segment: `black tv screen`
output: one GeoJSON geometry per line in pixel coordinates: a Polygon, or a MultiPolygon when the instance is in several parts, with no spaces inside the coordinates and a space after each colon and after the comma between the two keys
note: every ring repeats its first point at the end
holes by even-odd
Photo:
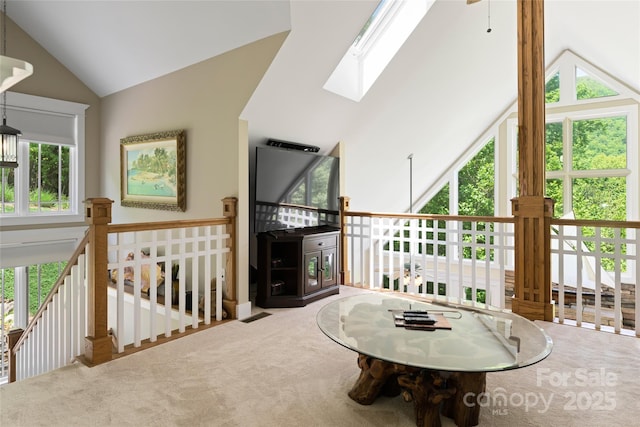
{"type": "Polygon", "coordinates": [[[255,233],[283,229],[330,225],[339,226],[339,158],[297,150],[271,147],[256,147],[255,174],[255,196],[254,229],[255,233]]]}

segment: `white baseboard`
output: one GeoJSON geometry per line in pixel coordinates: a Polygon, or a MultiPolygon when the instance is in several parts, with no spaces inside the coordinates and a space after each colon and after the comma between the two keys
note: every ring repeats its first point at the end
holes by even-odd
{"type": "Polygon", "coordinates": [[[251,301],[248,301],[248,302],[236,305],[237,311],[236,310],[237,316],[237,320],[242,320],[251,316],[251,312],[252,310],[251,305],[251,301]]]}

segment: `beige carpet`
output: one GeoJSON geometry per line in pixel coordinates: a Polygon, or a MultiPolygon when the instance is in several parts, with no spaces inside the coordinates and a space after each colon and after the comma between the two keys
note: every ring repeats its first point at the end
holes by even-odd
{"type": "MultiPolygon", "coordinates": [[[[76,365],[0,388],[0,426],[359,426],[414,426],[413,406],[399,398],[381,398],[370,406],[362,406],[350,400],[346,394],[357,377],[356,354],[338,345],[322,334],[314,322],[318,309],[330,300],[363,291],[342,287],[341,294],[296,309],[268,309],[271,315],[249,323],[235,321],[93,368],[76,365]]],[[[547,359],[532,367],[487,375],[487,401],[482,401],[481,426],[630,426],[640,424],[640,339],[546,323],[540,323],[554,339],[555,349],[547,359]],[[501,396],[507,403],[499,406],[501,396]]],[[[443,419],[443,425],[453,425],[449,419],[443,419]]]]}

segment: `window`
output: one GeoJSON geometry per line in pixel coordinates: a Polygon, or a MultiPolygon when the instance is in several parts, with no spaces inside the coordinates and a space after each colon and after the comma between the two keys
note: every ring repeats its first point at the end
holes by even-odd
{"type": "MultiPolygon", "coordinates": [[[[547,74],[546,93],[547,110],[545,143],[546,171],[546,195],[555,200],[554,216],[559,217],[570,214],[579,219],[593,219],[624,220],[637,217],[639,203],[631,197],[637,187],[637,156],[633,153],[637,144],[638,103],[631,100],[629,91],[622,97],[625,87],[616,87],[616,81],[569,52],[565,52],[547,74]],[[615,99],[615,105],[610,102],[615,99]]],[[[512,163],[517,162],[517,119],[509,119],[509,143],[516,158],[512,163]]],[[[517,181],[517,164],[511,174],[513,182],[517,181]]],[[[518,188],[516,183],[511,188],[518,188]]]]}
{"type": "Polygon", "coordinates": [[[436,0],[414,0],[410,1],[392,0],[381,0],[325,84],[324,89],[358,102],[361,100],[431,7],[436,0]]]}
{"type": "MultiPolygon", "coordinates": [[[[20,159],[20,166],[28,170],[28,212],[40,214],[70,212],[70,199],[69,195],[70,181],[70,173],[69,164],[71,156],[71,151],[69,147],[57,144],[28,142],[28,159],[20,159]]],[[[7,215],[20,213],[16,206],[16,199],[15,194],[16,186],[14,169],[2,168],[1,178],[2,182],[2,191],[0,195],[0,212],[7,215]]]]}
{"type": "Polygon", "coordinates": [[[627,178],[632,174],[628,164],[627,142],[629,135],[628,123],[637,121],[632,117],[634,108],[629,107],[629,111],[610,110],[604,109],[566,115],[560,119],[552,117],[546,127],[546,159],[547,195],[556,201],[554,216],[558,217],[573,212],[577,218],[623,220],[627,219],[626,199],[627,189],[627,178]]]}
{"type": "Polygon", "coordinates": [[[337,168],[338,164],[335,157],[326,156],[324,157],[319,157],[317,161],[301,175],[290,191],[285,196],[285,202],[304,206],[310,206],[322,209],[331,209],[329,202],[338,198],[338,194],[327,194],[337,188],[335,168],[337,168]]]}
{"type": "MultiPolygon", "coordinates": [[[[546,100],[547,104],[545,149],[546,165],[546,195],[554,200],[554,217],[600,220],[619,220],[638,219],[640,207],[636,194],[638,190],[638,94],[569,52],[565,52],[551,68],[546,85],[546,100]]],[[[605,254],[601,259],[603,270],[613,271],[615,258],[605,255],[613,252],[613,246],[607,240],[614,240],[616,230],[609,228],[601,228],[600,233],[602,240],[598,249],[593,241],[584,242],[585,247],[591,251],[598,250],[605,254]]],[[[623,259],[621,264],[624,280],[633,280],[634,269],[631,262],[623,259]]],[[[517,147],[517,120],[513,119],[509,121],[510,146],[517,147]]],[[[582,227],[581,231],[585,237],[594,237],[597,231],[590,227],[582,227]]],[[[624,228],[620,233],[620,238],[633,238],[634,230],[624,228]]],[[[513,182],[517,180],[517,166],[511,175],[513,182]]],[[[628,248],[624,243],[621,247],[622,253],[627,253],[628,248]]]]}
{"type": "Polygon", "coordinates": [[[448,181],[420,210],[419,213],[426,214],[434,214],[449,215],[449,200],[450,194],[449,185],[448,181]]]}
{"type": "Polygon", "coordinates": [[[579,67],[575,66],[575,74],[577,97],[578,100],[594,99],[618,95],[618,93],[609,87],[605,83],[586,72],[579,67]]]}
{"type": "Polygon", "coordinates": [[[29,211],[42,213],[49,212],[70,212],[69,188],[70,182],[70,172],[69,168],[70,152],[69,147],[56,144],[38,143],[30,142],[29,147],[29,211]]]}
{"type": "Polygon", "coordinates": [[[19,144],[18,169],[0,168],[0,178],[2,185],[0,196],[0,219],[3,225],[20,225],[73,222],[82,222],[83,218],[81,205],[84,197],[84,115],[87,105],[15,93],[7,93],[7,118],[11,126],[21,130],[22,134],[19,144]]]}
{"type": "Polygon", "coordinates": [[[15,213],[15,170],[12,168],[0,168],[0,179],[2,187],[0,193],[0,214],[8,214],[15,213]]]}
{"type": "MultiPolygon", "coordinates": [[[[548,69],[546,85],[546,195],[555,200],[554,215],[559,217],[570,213],[581,219],[605,219],[616,220],[637,219],[640,214],[640,204],[637,197],[631,197],[638,192],[638,109],[639,95],[569,51],[565,51],[548,69]]],[[[467,153],[478,152],[473,156],[465,154],[433,188],[423,203],[422,213],[444,213],[467,215],[510,215],[510,199],[518,194],[517,104],[514,103],[470,149],[467,153]],[[496,178],[491,192],[489,178],[494,170],[496,178]],[[483,199],[491,204],[478,204],[483,199]]]]}
{"type": "Polygon", "coordinates": [[[496,187],[495,183],[496,169],[496,136],[489,137],[485,136],[476,143],[473,150],[469,150],[459,163],[452,167],[445,178],[449,178],[441,184],[437,193],[430,197],[419,212],[426,214],[438,214],[490,216],[497,214],[495,202],[496,187]]]}
{"type": "Polygon", "coordinates": [[[462,167],[458,173],[458,215],[469,215],[490,216],[494,215],[494,190],[495,186],[494,149],[494,141],[493,137],[466,165],[462,167]]]}
{"type": "MultiPolygon", "coordinates": [[[[554,200],[554,216],[596,220],[637,220],[640,216],[640,201],[637,196],[640,190],[638,141],[640,94],[568,51],[566,51],[548,67],[545,87],[546,115],[545,142],[546,176],[546,195],[554,200]]],[[[487,203],[495,194],[494,210],[496,215],[511,216],[511,199],[518,195],[518,130],[517,103],[514,103],[469,149],[426,193],[421,213],[447,213],[465,215],[491,215],[490,204],[478,203],[484,193],[487,203]],[[488,178],[495,165],[495,177],[492,193],[488,178]]],[[[602,266],[605,271],[612,271],[614,266],[613,246],[610,242],[615,238],[635,239],[635,229],[621,230],[618,237],[615,229],[603,227],[598,232],[601,237],[599,248],[602,266]]],[[[621,260],[622,280],[633,284],[636,269],[631,260],[621,260]]],[[[582,227],[582,236],[591,237],[597,235],[594,227],[582,227]]],[[[591,251],[597,250],[595,241],[585,241],[585,247],[591,251]]],[[[629,249],[624,243],[620,249],[624,255],[629,249]]]]}
{"type": "Polygon", "coordinates": [[[11,126],[21,130],[22,136],[19,142],[18,169],[0,168],[0,225],[13,227],[0,230],[0,268],[20,268],[24,266],[64,260],[72,254],[85,231],[83,202],[84,198],[84,116],[87,105],[10,92],[7,95],[7,121],[11,126]],[[56,227],[46,227],[54,223],[56,227]]]}

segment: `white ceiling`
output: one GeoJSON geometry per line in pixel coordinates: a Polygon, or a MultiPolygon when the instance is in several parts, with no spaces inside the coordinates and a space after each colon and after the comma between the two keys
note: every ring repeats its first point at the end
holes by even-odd
{"type": "MultiPolygon", "coordinates": [[[[324,154],[341,141],[345,142],[346,191],[355,210],[400,211],[407,209],[407,156],[412,153],[416,194],[427,194],[433,184],[464,153],[517,98],[516,0],[485,0],[469,6],[465,0],[438,0],[364,98],[357,103],[321,89],[379,0],[211,0],[189,1],[167,0],[126,1],[83,0],[69,1],[52,0],[8,1],[8,16],[100,96],[105,96],[209,58],[233,48],[282,31],[292,30],[241,115],[249,124],[250,143],[255,146],[270,137],[320,146],[324,154]],[[487,33],[489,4],[491,8],[491,33],[487,33]]],[[[640,0],[545,0],[545,59],[550,64],[566,48],[640,92],[640,0]]]]}
{"type": "MultiPolygon", "coordinates": [[[[257,145],[269,137],[317,145],[325,154],[340,141],[344,142],[344,194],[349,195],[352,209],[395,213],[409,208],[409,155],[413,154],[414,202],[430,198],[441,176],[459,159],[472,156],[469,150],[501,115],[517,100],[517,17],[515,0],[493,0],[467,5],[465,0],[438,0],[361,101],[357,103],[321,89],[378,1],[305,1],[291,2],[292,30],[242,114],[249,124],[250,143],[257,145]],[[489,3],[491,7],[491,32],[487,33],[489,3]]],[[[640,91],[640,0],[545,0],[545,59],[549,65],[567,48],[635,89],[640,91]]]]}
{"type": "Polygon", "coordinates": [[[215,0],[188,1],[184,0],[143,0],[133,1],[77,0],[73,1],[41,0],[19,1],[7,1],[7,15],[97,94],[102,97],[213,57],[227,51],[290,28],[289,2],[280,0],[231,1],[215,0]]]}

